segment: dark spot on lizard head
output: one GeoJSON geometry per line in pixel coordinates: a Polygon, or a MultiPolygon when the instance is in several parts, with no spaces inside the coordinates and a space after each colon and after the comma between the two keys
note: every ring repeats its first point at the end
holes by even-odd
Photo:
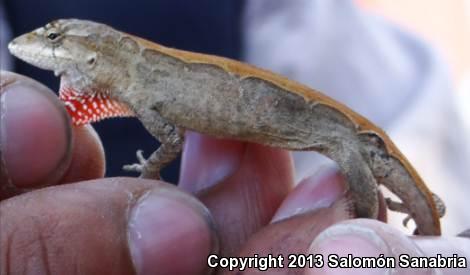
{"type": "Polygon", "coordinates": [[[359,136],[360,139],[365,141],[370,142],[380,149],[384,149],[386,148],[385,143],[381,137],[377,134],[373,132],[366,132],[364,133],[360,133],[359,136]]]}

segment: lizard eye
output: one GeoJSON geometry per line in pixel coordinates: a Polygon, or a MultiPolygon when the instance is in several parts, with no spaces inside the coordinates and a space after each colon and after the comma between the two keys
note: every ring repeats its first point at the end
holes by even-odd
{"type": "Polygon", "coordinates": [[[91,55],[86,59],[87,64],[91,67],[93,67],[95,65],[96,61],[96,53],[95,53],[91,55]]]}
{"type": "Polygon", "coordinates": [[[59,33],[55,32],[50,32],[47,36],[47,38],[51,41],[56,41],[60,35],[59,33]]]}
{"type": "Polygon", "coordinates": [[[94,57],[90,57],[87,61],[87,62],[89,65],[93,65],[95,63],[96,59],[94,57]]]}

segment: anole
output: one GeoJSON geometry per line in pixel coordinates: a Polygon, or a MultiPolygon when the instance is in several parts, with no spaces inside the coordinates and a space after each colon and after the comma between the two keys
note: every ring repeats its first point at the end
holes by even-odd
{"type": "Polygon", "coordinates": [[[141,151],[136,152],[140,163],[125,166],[125,170],[138,171],[143,178],[159,178],[159,171],[176,157],[182,149],[186,129],[217,137],[242,140],[290,150],[317,151],[336,161],[347,180],[349,196],[352,200],[357,217],[377,218],[379,201],[377,185],[382,184],[401,199],[401,203],[387,199],[388,209],[409,214],[405,222],[411,217],[417,225],[416,234],[440,235],[440,218],[444,213],[444,204],[435,194],[431,193],[415,170],[386,134],[368,120],[344,105],[315,90],[268,71],[230,59],[169,48],[117,30],[103,24],[78,19],[55,20],[31,32],[14,39],[8,46],[11,53],[24,61],[41,68],[54,71],[61,79],[60,95],[76,126],[115,116],[136,116],[150,133],[161,142],[161,146],[145,160],[141,151]]]}

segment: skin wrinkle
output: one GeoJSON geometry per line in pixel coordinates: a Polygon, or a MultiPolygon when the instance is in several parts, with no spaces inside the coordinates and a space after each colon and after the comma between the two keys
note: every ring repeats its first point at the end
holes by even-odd
{"type": "MultiPolygon", "coordinates": [[[[50,62],[50,56],[40,56],[43,68],[55,71],[65,71],[62,81],[75,90],[91,93],[97,92],[103,87],[108,88],[113,98],[129,106],[149,132],[163,144],[146,160],[134,165],[125,166],[125,170],[141,172],[142,178],[158,178],[160,169],[175,158],[181,150],[184,130],[189,129],[211,136],[241,140],[289,150],[313,150],[322,152],[338,163],[342,172],[346,177],[354,199],[357,216],[377,219],[377,185],[379,180],[401,198],[405,208],[417,223],[419,233],[437,235],[441,234],[439,218],[443,215],[442,209],[437,209],[432,195],[414,169],[384,132],[356,112],[317,91],[267,71],[225,58],[171,49],[113,29],[102,24],[81,20],[71,19],[54,21],[55,28],[64,30],[61,44],[70,47],[66,53],[50,62]],[[140,54],[131,54],[116,47],[124,38],[133,40],[140,48],[140,54]],[[398,167],[393,174],[395,185],[377,175],[384,164],[398,167]],[[365,150],[376,150],[386,158],[379,161],[369,161],[365,150]],[[91,52],[99,53],[95,64],[91,69],[83,58],[91,52]],[[367,138],[366,133],[373,133],[386,145],[379,149],[375,141],[367,138]],[[139,73],[139,63],[148,71],[146,77],[139,73]],[[167,131],[165,125],[174,125],[173,131],[167,131]],[[115,70],[120,66],[125,66],[123,70],[115,70]],[[158,66],[158,74],[152,71],[158,66]],[[390,157],[398,161],[386,161],[390,157]],[[161,77],[163,71],[166,77],[161,77]]],[[[31,40],[25,41],[24,37],[18,37],[10,50],[21,58],[21,47],[35,52],[35,43],[43,46],[49,43],[44,37],[33,32],[31,40]]]]}
{"type": "Polygon", "coordinates": [[[38,235],[39,247],[41,252],[38,254],[42,255],[43,263],[45,274],[51,275],[52,274],[49,257],[48,247],[47,243],[48,243],[45,239],[43,234],[40,231],[38,235]]]}
{"type": "MultiPolygon", "coordinates": [[[[12,262],[13,264],[12,242],[13,244],[13,234],[12,236],[8,236],[6,239],[5,256],[5,261],[3,261],[5,264],[5,274],[12,274],[11,265],[12,262]]],[[[13,232],[17,232],[15,229],[13,232]]]]}
{"type": "MultiPolygon", "coordinates": [[[[48,264],[47,254],[43,254],[48,250],[44,247],[47,246],[47,242],[45,242],[42,235],[40,231],[39,221],[34,217],[30,215],[29,219],[31,227],[27,231],[32,233],[27,240],[21,237],[22,243],[17,242],[16,251],[29,251],[29,253],[23,254],[25,264],[21,266],[25,269],[20,273],[26,274],[30,274],[31,270],[28,269],[32,266],[36,266],[36,262],[38,258],[42,260],[42,269],[40,270],[46,271],[46,274],[51,274],[48,264]]],[[[11,230],[12,238],[13,240],[15,234],[23,234],[24,229],[19,229],[17,230],[11,230]]],[[[35,267],[34,272],[37,271],[35,267]]],[[[13,253],[16,255],[19,253],[13,253]]],[[[11,261],[14,262],[14,260],[11,261]]]]}

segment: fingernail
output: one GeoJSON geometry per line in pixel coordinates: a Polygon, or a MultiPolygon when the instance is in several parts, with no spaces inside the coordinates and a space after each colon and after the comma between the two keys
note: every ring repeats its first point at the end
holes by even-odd
{"type": "Polygon", "coordinates": [[[217,245],[211,219],[207,209],[193,198],[188,196],[180,196],[168,191],[159,189],[150,191],[143,195],[131,211],[128,227],[128,233],[129,245],[133,263],[138,274],[203,274],[207,268],[206,261],[208,254],[217,249],[217,245]]]}
{"type": "Polygon", "coordinates": [[[52,182],[51,175],[57,173],[58,167],[66,164],[66,158],[70,148],[70,130],[67,124],[67,117],[63,108],[59,107],[52,92],[38,83],[34,84],[34,81],[15,76],[19,79],[2,86],[3,90],[0,99],[0,149],[2,153],[3,163],[9,181],[18,187],[25,188],[41,182],[52,182]]]}
{"type": "Polygon", "coordinates": [[[339,257],[347,258],[349,255],[358,259],[361,257],[370,257],[379,258],[381,254],[386,256],[390,254],[389,249],[386,243],[373,229],[353,224],[337,224],[325,230],[317,236],[310,246],[308,252],[315,255],[322,255],[324,267],[307,270],[307,274],[346,274],[350,275],[357,274],[363,274],[367,271],[367,274],[389,274],[392,269],[382,268],[362,268],[358,267],[344,268],[334,267],[340,262],[339,257]]]}
{"type": "Polygon", "coordinates": [[[224,140],[208,137],[200,134],[188,131],[186,135],[182,158],[180,180],[178,186],[192,193],[205,189],[219,182],[228,176],[234,173],[239,166],[244,148],[244,143],[226,140],[224,140]]]}
{"type": "Polygon", "coordinates": [[[273,222],[314,210],[331,206],[337,199],[343,195],[345,190],[344,181],[338,170],[334,167],[329,166],[324,168],[323,168],[313,175],[302,180],[282,203],[272,220],[273,222]]]}

